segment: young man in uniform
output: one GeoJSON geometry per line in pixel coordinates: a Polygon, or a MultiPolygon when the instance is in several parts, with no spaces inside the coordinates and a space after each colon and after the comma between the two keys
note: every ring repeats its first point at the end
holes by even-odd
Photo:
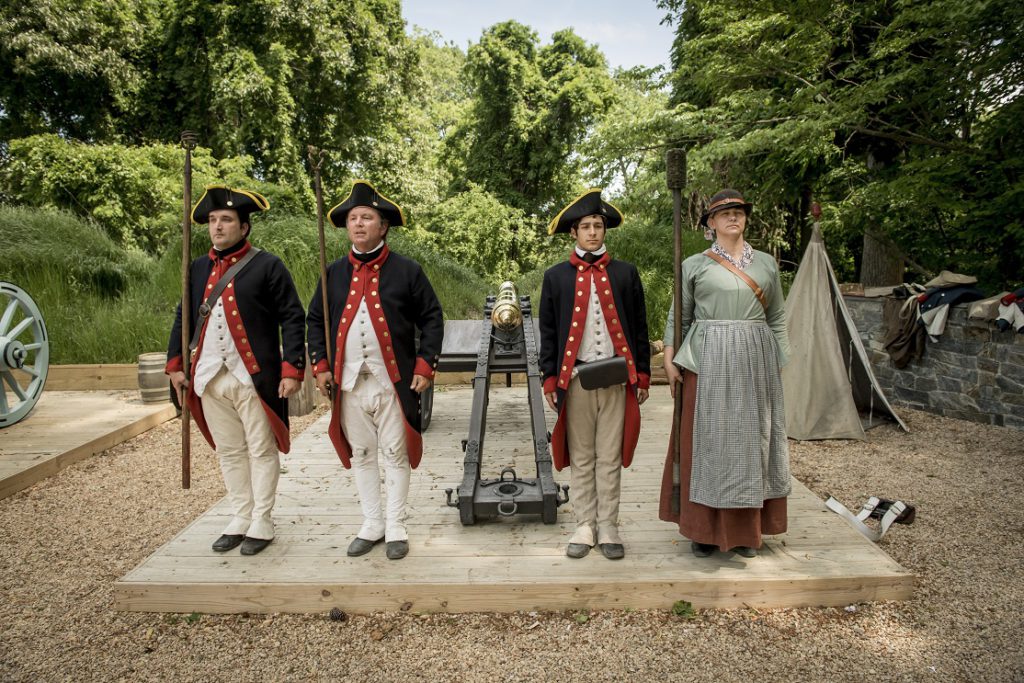
{"type": "Polygon", "coordinates": [[[419,263],[391,251],[385,242],[389,227],[405,225],[403,210],[365,181],[356,181],[348,197],[329,212],[331,225],[346,228],[353,247],[348,254],[332,263],[327,270],[327,293],[333,363],[329,363],[325,341],[322,289],[318,282],[307,314],[307,339],[318,388],[327,396],[329,385],[334,391],[329,436],[345,468],[352,469],[365,521],[347,549],[348,556],[361,556],[384,540],[388,559],[399,560],[407,555],[406,503],[411,473],[421,459],[420,393],[431,385],[441,350],[443,331],[442,307],[419,263]],[[378,450],[383,454],[386,502],[382,502],[378,450]]]}
{"type": "Polygon", "coordinates": [[[214,551],[225,552],[241,545],[241,555],[257,555],[274,539],[273,509],[280,468],[279,453],[290,451],[287,398],[299,390],[305,364],[303,329],[304,311],[288,270],[277,256],[254,248],[247,238],[251,232],[250,215],[270,208],[267,200],[256,192],[210,185],[191,213],[194,223],[208,224],[213,248],[190,265],[191,320],[187,323],[194,346],[190,379],[183,372],[180,303],[171,334],[166,371],[180,396],[183,391],[200,431],[218,454],[232,516],[222,535],[212,545],[214,551]]]}
{"type": "Polygon", "coordinates": [[[568,232],[576,242],[569,259],[545,271],[539,313],[541,338],[540,363],[547,403],[559,414],[552,436],[552,454],[556,470],[571,465],[571,493],[577,526],[566,549],[570,558],[583,558],[596,543],[606,558],[621,559],[625,552],[618,528],[618,516],[621,467],[629,467],[638,438],[640,423],[639,405],[647,399],[650,380],[650,354],[643,288],[635,266],[611,258],[604,243],[607,231],[620,225],[623,216],[617,208],[601,199],[600,189],[591,189],[571,203],[550,223],[549,234],[568,232]],[[582,386],[579,372],[588,372],[585,365],[617,357],[624,369],[618,382],[587,390],[582,386]]]}

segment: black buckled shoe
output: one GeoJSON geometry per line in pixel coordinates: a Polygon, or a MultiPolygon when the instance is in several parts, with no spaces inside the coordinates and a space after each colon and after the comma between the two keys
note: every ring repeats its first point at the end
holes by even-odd
{"type": "Polygon", "coordinates": [[[756,557],[758,553],[756,549],[751,547],[745,546],[738,546],[733,548],[733,552],[743,557],[750,558],[756,557]]]}
{"type": "Polygon", "coordinates": [[[691,542],[691,550],[694,555],[699,558],[705,558],[711,556],[717,547],[713,544],[708,544],[700,543],[693,541],[695,542],[691,542]]]}
{"type": "Polygon", "coordinates": [[[613,543],[600,543],[599,547],[603,555],[608,559],[613,560],[622,559],[624,556],[624,548],[623,544],[613,543]]]}
{"type": "Polygon", "coordinates": [[[226,552],[235,548],[243,542],[245,536],[241,534],[222,534],[212,545],[212,549],[217,552],[226,552]]]}
{"type": "Polygon", "coordinates": [[[273,539],[261,539],[246,537],[241,544],[240,555],[252,556],[262,552],[265,548],[271,544],[273,539]]]}
{"type": "Polygon", "coordinates": [[[347,555],[351,557],[355,557],[363,555],[367,553],[377,544],[385,540],[382,538],[372,541],[361,538],[357,536],[349,545],[347,551],[347,555]]]}
{"type": "Polygon", "coordinates": [[[590,552],[591,546],[586,544],[576,543],[569,543],[567,547],[566,554],[569,558],[578,559],[585,557],[590,552]]]}
{"type": "Polygon", "coordinates": [[[386,542],[386,555],[389,560],[398,560],[403,558],[408,554],[409,548],[409,543],[405,540],[398,541],[386,542]]]}

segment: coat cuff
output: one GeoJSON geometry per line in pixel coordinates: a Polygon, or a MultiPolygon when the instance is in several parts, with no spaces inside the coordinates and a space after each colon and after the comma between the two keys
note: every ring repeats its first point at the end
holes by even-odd
{"type": "Polygon", "coordinates": [[[169,359],[165,366],[164,374],[170,374],[174,372],[180,372],[184,370],[183,359],[180,355],[169,359]]]}
{"type": "Polygon", "coordinates": [[[557,386],[557,377],[552,376],[545,379],[543,385],[543,393],[547,394],[556,392],[557,386]]]}
{"type": "Polygon", "coordinates": [[[282,361],[281,370],[281,378],[289,378],[297,380],[301,382],[303,380],[304,374],[302,370],[298,369],[290,363],[286,361],[282,361]]]}
{"type": "Polygon", "coordinates": [[[326,372],[330,372],[330,367],[327,359],[325,358],[319,361],[314,365],[312,369],[314,376],[321,373],[326,372]]]}
{"type": "Polygon", "coordinates": [[[423,376],[430,379],[434,378],[436,366],[432,367],[424,358],[418,356],[414,369],[414,374],[423,376]]]}
{"type": "Polygon", "coordinates": [[[650,385],[650,375],[646,373],[639,372],[637,373],[638,383],[638,389],[649,389],[650,385]]]}

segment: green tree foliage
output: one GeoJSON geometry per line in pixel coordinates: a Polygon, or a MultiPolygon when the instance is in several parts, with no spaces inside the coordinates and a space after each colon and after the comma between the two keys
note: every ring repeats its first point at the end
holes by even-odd
{"type": "Polygon", "coordinates": [[[140,127],[150,139],[174,139],[182,128],[193,129],[217,157],[246,155],[254,160],[254,175],[274,181],[302,184],[306,144],[332,151],[323,171],[327,187],[341,185],[344,178],[371,170],[362,162],[377,135],[386,129],[392,113],[403,107],[415,53],[408,46],[398,0],[355,0],[345,3],[314,0],[298,3],[282,0],[259,0],[241,3],[228,0],[176,0],[166,6],[163,21],[165,27],[157,48],[152,53],[152,76],[147,80],[140,103],[140,127]]]}
{"type": "Polygon", "coordinates": [[[107,140],[119,133],[119,120],[133,112],[144,78],[138,66],[144,47],[151,39],[159,0],[38,0],[30,3],[4,0],[0,4],[0,141],[48,131],[84,140],[107,140]]]}
{"type": "Polygon", "coordinates": [[[1024,10],[1020,4],[1006,0],[899,2],[888,0],[770,2],[703,0],[661,0],[679,26],[673,54],[673,101],[680,108],[675,135],[692,142],[691,175],[697,189],[710,193],[722,185],[740,186],[758,202],[771,234],[795,256],[807,231],[805,219],[811,196],[826,205],[826,228],[853,250],[866,232],[891,241],[928,271],[950,268],[974,273],[991,284],[1019,278],[1024,253],[1021,238],[1024,195],[1018,158],[1022,144],[1019,129],[1024,81],[1021,32],[1024,10]]]}
{"type": "MultiPolygon", "coordinates": [[[[8,159],[0,168],[0,197],[8,202],[30,206],[60,208],[94,221],[121,247],[134,248],[154,253],[160,252],[181,228],[184,151],[172,145],[126,146],[118,144],[92,145],[66,140],[51,134],[11,140],[8,159]]],[[[308,214],[308,192],[251,178],[247,173],[253,162],[245,157],[216,160],[208,149],[198,147],[193,153],[193,202],[198,201],[206,184],[226,184],[254,189],[268,196],[273,212],[308,214]]]]}
{"type": "Polygon", "coordinates": [[[468,190],[452,196],[436,206],[427,219],[428,229],[442,252],[468,267],[496,287],[502,281],[516,278],[536,265],[539,244],[535,229],[521,209],[506,205],[477,185],[470,183],[468,190]]]}
{"type": "Polygon", "coordinates": [[[603,54],[570,30],[555,32],[549,45],[540,46],[536,32],[514,20],[491,26],[468,52],[465,73],[474,95],[468,118],[450,140],[446,157],[455,181],[454,190],[461,191],[472,181],[504,203],[521,209],[526,214],[545,214],[570,195],[579,184],[578,161],[575,156],[590,124],[612,104],[612,85],[603,54]]]}
{"type": "Polygon", "coordinates": [[[589,185],[608,189],[629,223],[642,222],[671,222],[672,199],[665,180],[664,154],[670,143],[676,112],[670,107],[662,68],[632,68],[614,73],[614,104],[605,114],[597,119],[580,151],[589,185]]]}

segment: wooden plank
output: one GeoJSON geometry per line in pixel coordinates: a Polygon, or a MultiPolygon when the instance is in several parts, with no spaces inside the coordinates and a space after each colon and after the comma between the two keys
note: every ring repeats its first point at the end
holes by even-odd
{"type": "Polygon", "coordinates": [[[49,366],[45,387],[46,391],[97,391],[138,390],[138,373],[137,364],[70,364],[49,366]]]}
{"type": "Polygon", "coordinates": [[[26,488],[72,464],[106,450],[174,417],[177,413],[171,404],[146,404],[124,392],[53,392],[45,391],[33,411],[21,422],[4,429],[0,450],[0,499],[26,488]]]}
{"type": "MultiPolygon", "coordinates": [[[[345,548],[362,521],[350,472],[343,470],[325,436],[326,416],[295,440],[292,454],[285,457],[276,511],[277,539],[256,558],[242,558],[236,551],[219,556],[208,548],[229,520],[223,500],[113,586],[117,609],[164,611],[320,611],[336,605],[353,612],[397,609],[408,602],[421,611],[491,611],[594,608],[667,608],[677,599],[688,599],[698,607],[830,605],[877,599],[904,599],[912,594],[915,579],[877,547],[851,529],[804,486],[794,481],[789,533],[767,539],[757,559],[720,552],[708,559],[695,559],[674,524],[657,520],[657,499],[672,409],[666,388],[660,388],[644,408],[644,426],[634,466],[624,473],[620,520],[627,551],[626,559],[610,563],[596,550],[582,560],[567,559],[563,550],[574,525],[570,504],[560,509],[557,524],[545,525],[535,518],[498,519],[462,527],[457,511],[445,505],[444,489],[462,481],[462,454],[458,444],[467,431],[471,390],[449,389],[436,393],[432,427],[425,435],[425,457],[410,487],[410,555],[399,563],[386,560],[382,547],[360,558],[347,558],[345,548]]],[[[484,457],[485,471],[499,472],[502,463],[514,464],[523,476],[533,475],[533,455],[523,443],[525,388],[492,389],[484,457]]],[[[568,484],[569,471],[556,474],[556,480],[568,484]]]]}

